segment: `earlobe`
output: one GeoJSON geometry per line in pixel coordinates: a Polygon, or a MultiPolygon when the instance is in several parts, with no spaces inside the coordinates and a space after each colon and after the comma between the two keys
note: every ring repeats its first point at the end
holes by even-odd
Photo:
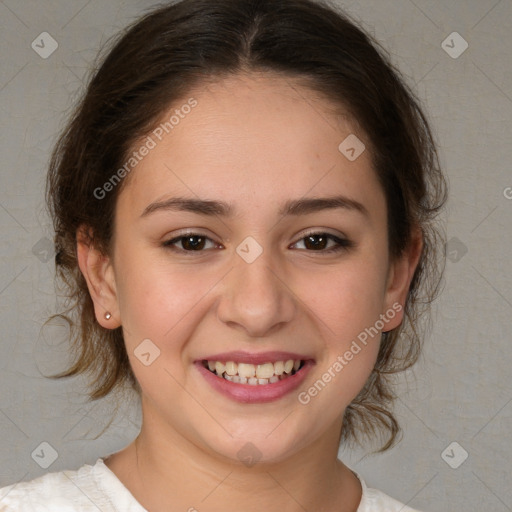
{"type": "Polygon", "coordinates": [[[405,306],[411,283],[419,263],[423,249],[423,234],[420,227],[415,228],[408,247],[404,251],[402,255],[394,262],[391,265],[388,279],[385,302],[387,310],[391,308],[396,309],[398,304],[401,306],[399,313],[394,318],[386,327],[386,332],[395,328],[402,322],[404,313],[405,306]]]}
{"type": "Polygon", "coordinates": [[[103,327],[109,329],[117,328],[121,325],[119,315],[114,275],[110,258],[97,249],[94,245],[91,231],[82,225],[78,229],[76,234],[77,246],[77,256],[80,269],[86,281],[91,298],[94,304],[96,318],[99,324],[103,327]]]}

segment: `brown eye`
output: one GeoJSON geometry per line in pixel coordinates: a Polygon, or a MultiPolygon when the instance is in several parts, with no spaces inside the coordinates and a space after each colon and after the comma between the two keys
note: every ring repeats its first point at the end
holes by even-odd
{"type": "Polygon", "coordinates": [[[306,250],[310,252],[313,251],[319,252],[325,254],[344,250],[353,246],[354,244],[347,239],[343,239],[327,233],[322,233],[313,233],[309,234],[300,240],[295,245],[303,241],[306,250]],[[330,242],[334,242],[334,245],[328,246],[330,242]]]}
{"type": "Polygon", "coordinates": [[[206,238],[199,236],[188,236],[182,238],[182,245],[185,250],[201,250],[205,247],[206,238]]]}
{"type": "Polygon", "coordinates": [[[321,234],[311,235],[304,238],[305,242],[305,245],[307,249],[317,250],[321,250],[325,249],[328,243],[329,239],[328,237],[321,234]]]}
{"type": "Polygon", "coordinates": [[[163,246],[180,252],[204,252],[205,247],[209,241],[214,247],[216,245],[211,239],[201,234],[192,233],[183,236],[177,237],[163,243],[163,246]],[[177,246],[181,243],[181,247],[177,246]]]}

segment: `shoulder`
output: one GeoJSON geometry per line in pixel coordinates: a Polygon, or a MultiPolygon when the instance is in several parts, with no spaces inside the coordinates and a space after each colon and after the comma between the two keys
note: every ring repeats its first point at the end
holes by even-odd
{"type": "Polygon", "coordinates": [[[89,499],[98,500],[98,495],[94,474],[94,466],[86,464],[77,470],[71,470],[49,473],[29,481],[16,483],[0,489],[0,512],[16,511],[25,512],[41,512],[53,510],[65,511],[84,510],[96,509],[89,499]]]}
{"type": "Polygon", "coordinates": [[[368,488],[365,482],[360,476],[356,474],[360,481],[363,489],[362,498],[359,506],[356,512],[420,512],[415,510],[387,495],[381,491],[376,489],[368,488]]]}
{"type": "Polygon", "coordinates": [[[102,459],[98,459],[94,465],[85,464],[77,470],[69,470],[50,473],[26,482],[19,482],[0,489],[0,512],[60,512],[89,511],[116,512],[118,504],[127,504],[126,510],[139,512],[143,508],[133,508],[129,502],[131,497],[128,492],[104,464],[102,459]]]}

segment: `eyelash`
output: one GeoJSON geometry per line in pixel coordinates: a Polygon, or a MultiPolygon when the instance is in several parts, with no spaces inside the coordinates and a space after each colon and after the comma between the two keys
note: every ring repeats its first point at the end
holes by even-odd
{"type": "MultiPolygon", "coordinates": [[[[303,249],[307,252],[326,254],[330,254],[348,250],[356,245],[348,239],[344,239],[328,233],[316,231],[306,234],[296,242],[293,245],[304,240],[309,237],[324,236],[329,239],[335,241],[337,245],[329,249],[319,250],[313,250],[303,249]]],[[[207,239],[205,240],[214,241],[202,233],[189,232],[162,243],[163,247],[171,250],[177,252],[190,255],[194,253],[201,253],[206,251],[206,249],[195,251],[191,251],[178,248],[174,245],[178,242],[187,238],[196,237],[207,239]]]]}

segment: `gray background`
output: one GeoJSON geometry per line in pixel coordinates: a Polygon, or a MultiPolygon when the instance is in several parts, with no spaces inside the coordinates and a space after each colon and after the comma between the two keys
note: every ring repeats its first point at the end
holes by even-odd
{"type": "MultiPolygon", "coordinates": [[[[417,91],[431,117],[450,184],[451,196],[446,214],[449,257],[443,294],[434,306],[434,324],[419,365],[403,377],[403,391],[395,409],[405,431],[402,443],[384,455],[364,457],[364,451],[340,455],[372,485],[426,512],[512,510],[511,462],[512,398],[511,372],[512,246],[510,225],[512,220],[512,145],[509,140],[512,129],[512,2],[508,0],[362,0],[358,2],[339,2],[390,51],[394,60],[417,91]],[[470,44],[458,58],[451,58],[441,44],[455,30],[470,44]]],[[[0,347],[0,486],[33,478],[52,470],[73,469],[124,447],[136,436],[141,415],[127,396],[113,424],[103,432],[113,407],[113,399],[87,404],[82,378],[55,382],[41,376],[59,370],[66,361],[66,330],[58,324],[42,329],[43,322],[56,306],[53,278],[52,230],[44,211],[43,184],[49,151],[80,90],[101,44],[155,2],[130,0],[0,0],[2,59],[0,69],[0,106],[2,119],[0,217],[0,318],[3,332],[0,347]],[[58,42],[57,50],[44,60],[30,45],[44,31],[58,42]],[[39,466],[51,459],[38,459],[42,442],[50,443],[58,456],[47,470],[39,466]]],[[[458,54],[462,41],[452,37],[445,42],[458,54]]]]}

